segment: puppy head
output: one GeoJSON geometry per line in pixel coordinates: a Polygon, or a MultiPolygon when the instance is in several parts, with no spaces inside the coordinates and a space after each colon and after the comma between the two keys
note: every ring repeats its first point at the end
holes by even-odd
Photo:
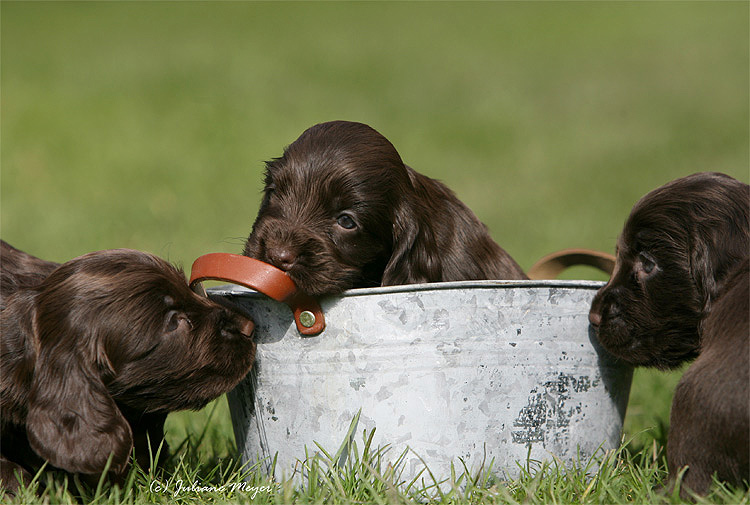
{"type": "Polygon", "coordinates": [[[29,401],[27,432],[34,451],[58,467],[72,472],[101,473],[111,453],[113,472],[124,470],[132,445],[132,433],[115,402],[146,412],[166,412],[182,409],[196,409],[230,389],[247,373],[253,361],[255,348],[251,337],[253,323],[248,319],[192,292],[182,274],[168,263],[152,255],[130,250],[112,250],[88,254],[62,265],[37,288],[35,327],[38,338],[38,351],[29,401]]]}
{"type": "Polygon", "coordinates": [[[634,365],[668,368],[675,367],[697,355],[700,347],[699,326],[717,293],[721,282],[733,265],[748,255],[750,245],[748,207],[750,203],[749,186],[722,174],[702,173],[675,180],[647,194],[634,207],[618,240],[616,265],[610,280],[595,296],[589,318],[597,330],[599,340],[608,351],[634,365]]]}
{"type": "Polygon", "coordinates": [[[393,215],[399,193],[405,192],[409,186],[409,177],[399,154],[389,141],[369,126],[359,123],[336,121],[312,126],[286,149],[282,157],[267,163],[265,190],[259,213],[245,247],[244,254],[270,263],[286,271],[301,290],[313,295],[341,292],[349,288],[380,285],[384,269],[390,258],[393,240],[393,215]]]}

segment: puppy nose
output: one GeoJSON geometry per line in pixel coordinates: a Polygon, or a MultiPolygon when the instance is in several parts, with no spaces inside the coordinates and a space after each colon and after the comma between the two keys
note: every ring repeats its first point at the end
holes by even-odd
{"type": "Polygon", "coordinates": [[[272,264],[285,271],[289,271],[294,265],[297,259],[296,255],[290,248],[279,248],[277,249],[272,249],[267,252],[269,259],[272,264]]]}

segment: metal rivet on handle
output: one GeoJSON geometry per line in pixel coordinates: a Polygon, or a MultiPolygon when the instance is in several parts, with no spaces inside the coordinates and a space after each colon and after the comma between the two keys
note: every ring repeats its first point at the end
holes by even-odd
{"type": "Polygon", "coordinates": [[[299,316],[299,320],[302,325],[307,328],[311,327],[315,324],[316,320],[315,316],[312,312],[308,311],[302,311],[299,316]]]}

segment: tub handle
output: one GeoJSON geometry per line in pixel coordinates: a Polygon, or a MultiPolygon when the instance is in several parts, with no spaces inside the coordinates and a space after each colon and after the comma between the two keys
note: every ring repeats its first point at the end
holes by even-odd
{"type": "Polygon", "coordinates": [[[615,256],[610,254],[594,250],[586,249],[567,249],[555,252],[545,256],[535,263],[529,270],[527,274],[531,280],[554,279],[564,270],[569,267],[576,265],[592,266],[610,275],[611,275],[615,264],[615,256]]]}
{"type": "Polygon", "coordinates": [[[244,256],[226,253],[211,253],[198,257],[192,265],[189,284],[191,288],[206,280],[215,280],[228,282],[245,286],[264,294],[275,300],[286,304],[292,310],[297,328],[300,333],[307,336],[315,335],[323,331],[325,327],[325,319],[319,304],[314,298],[298,290],[291,278],[283,271],[264,262],[244,256]]]}

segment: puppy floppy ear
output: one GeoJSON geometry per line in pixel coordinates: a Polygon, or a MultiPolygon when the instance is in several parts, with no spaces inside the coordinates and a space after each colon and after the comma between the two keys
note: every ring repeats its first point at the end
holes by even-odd
{"type": "Polygon", "coordinates": [[[421,219],[421,215],[417,209],[412,208],[408,198],[402,198],[394,211],[393,232],[393,251],[390,259],[385,267],[382,282],[382,286],[427,282],[431,279],[440,278],[441,266],[439,254],[430,254],[430,249],[434,249],[434,238],[430,224],[425,220],[421,219]]]}
{"type": "Polygon", "coordinates": [[[738,263],[746,258],[750,249],[750,211],[748,205],[750,198],[750,186],[739,182],[721,174],[695,174],[700,176],[694,184],[701,183],[697,195],[689,194],[682,199],[696,202],[694,210],[689,214],[691,220],[688,226],[692,226],[688,242],[689,266],[693,281],[701,297],[706,312],[722,287],[728,275],[738,263]]]}
{"type": "Polygon", "coordinates": [[[133,443],[130,426],[120,412],[101,379],[93,362],[86,359],[75,344],[80,339],[90,337],[63,330],[64,321],[55,321],[47,334],[40,334],[40,348],[35,366],[29,401],[26,428],[31,447],[40,456],[56,467],[72,473],[99,474],[103,472],[111,455],[110,473],[119,474],[126,469],[133,443]]]}
{"type": "Polygon", "coordinates": [[[715,255],[711,255],[710,246],[705,240],[697,238],[692,245],[689,258],[690,263],[689,267],[690,275],[695,286],[699,297],[702,310],[706,311],[717,294],[718,288],[716,274],[717,263],[715,255]]]}
{"type": "Polygon", "coordinates": [[[700,233],[692,233],[694,238],[690,246],[689,256],[691,277],[700,297],[704,312],[708,311],[712,303],[718,295],[728,274],[736,264],[740,262],[747,255],[748,237],[746,233],[732,233],[717,226],[712,229],[707,229],[700,233]]]}

